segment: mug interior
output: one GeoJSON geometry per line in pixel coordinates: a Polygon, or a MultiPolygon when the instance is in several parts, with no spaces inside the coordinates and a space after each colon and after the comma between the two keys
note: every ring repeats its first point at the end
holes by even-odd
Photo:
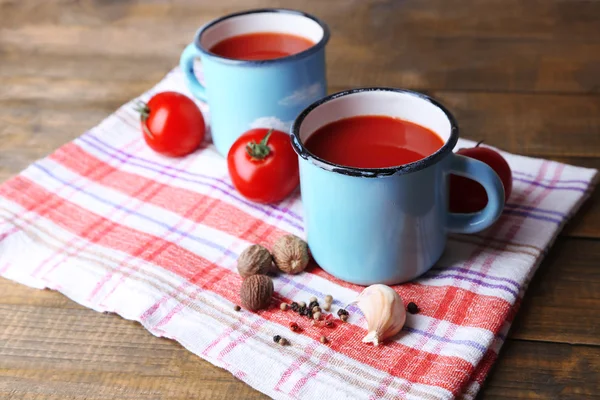
{"type": "Polygon", "coordinates": [[[221,41],[234,36],[252,33],[260,33],[264,32],[290,34],[302,37],[312,41],[315,45],[321,42],[325,38],[326,34],[324,27],[314,18],[306,14],[296,11],[280,9],[271,9],[267,10],[256,10],[227,16],[214,22],[203,30],[199,38],[199,45],[208,51],[212,47],[221,41]]]}
{"type": "MultiPolygon", "coordinates": [[[[328,169],[334,169],[338,172],[365,176],[386,175],[400,171],[408,171],[422,168],[436,161],[442,155],[452,150],[458,140],[458,129],[453,117],[443,106],[427,96],[415,92],[397,89],[385,88],[366,88],[351,90],[331,95],[309,106],[296,120],[292,128],[293,146],[300,156],[311,160],[319,166],[328,169]],[[319,158],[308,151],[304,146],[308,138],[320,128],[330,123],[355,116],[387,116],[408,121],[429,129],[435,133],[443,140],[444,144],[439,150],[421,160],[408,164],[385,168],[373,169],[340,166],[319,158]],[[371,174],[360,174],[361,171],[370,171],[371,174]]],[[[369,132],[365,131],[365,137],[367,141],[369,132]]]]}

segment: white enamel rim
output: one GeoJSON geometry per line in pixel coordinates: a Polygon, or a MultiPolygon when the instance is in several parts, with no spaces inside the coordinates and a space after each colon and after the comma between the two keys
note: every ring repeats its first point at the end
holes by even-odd
{"type": "Polygon", "coordinates": [[[285,62],[305,57],[322,49],[329,40],[330,34],[328,26],[321,20],[309,14],[296,10],[277,8],[266,8],[245,11],[228,15],[215,20],[200,28],[197,33],[194,42],[197,48],[204,54],[228,63],[255,65],[269,63],[285,62]],[[221,41],[230,37],[250,33],[260,33],[262,32],[285,33],[303,37],[315,43],[312,47],[304,51],[285,57],[266,60],[241,60],[224,57],[210,52],[211,47],[221,41]]]}
{"type": "Polygon", "coordinates": [[[454,117],[445,107],[435,100],[421,93],[408,90],[383,87],[370,87],[349,90],[336,93],[319,100],[307,107],[296,119],[291,128],[291,135],[292,145],[297,154],[320,168],[346,175],[365,177],[378,177],[415,172],[436,163],[452,151],[458,140],[459,133],[458,126],[454,117]],[[444,144],[439,150],[423,159],[407,164],[384,168],[359,168],[344,166],[327,161],[313,154],[304,147],[304,141],[319,128],[329,123],[342,119],[362,115],[380,115],[398,118],[418,124],[431,130],[437,134],[444,140],[444,144]]]}

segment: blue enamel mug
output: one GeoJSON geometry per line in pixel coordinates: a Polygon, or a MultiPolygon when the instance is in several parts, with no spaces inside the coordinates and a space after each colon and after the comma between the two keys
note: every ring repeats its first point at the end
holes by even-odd
{"type": "MultiPolygon", "coordinates": [[[[436,101],[422,94],[404,90],[385,88],[367,88],[346,91],[325,97],[306,108],[294,122],[291,130],[293,147],[299,156],[301,191],[307,240],[314,259],[324,270],[343,280],[361,285],[402,283],[414,279],[429,270],[441,256],[444,250],[449,232],[472,233],[486,229],[498,219],[504,206],[504,187],[498,175],[485,163],[452,153],[458,139],[458,127],[452,114],[436,101]],[[334,121],[360,115],[379,115],[397,118],[418,124],[436,133],[445,142],[438,151],[416,162],[387,168],[367,169],[337,165],[314,155],[303,145],[317,129],[334,121]],[[455,214],[448,211],[448,174],[461,175],[478,181],[485,188],[488,198],[488,205],[480,212],[469,214],[455,214]]],[[[365,131],[365,141],[369,141],[369,132],[365,131]]]]}
{"type": "Polygon", "coordinates": [[[329,38],[328,26],[315,17],[298,11],[282,9],[259,9],[232,14],[213,21],[200,28],[193,43],[188,45],[181,56],[180,65],[193,96],[209,104],[210,112],[210,125],[213,142],[220,153],[225,156],[236,139],[250,128],[273,128],[288,132],[292,122],[299,113],[310,104],[326,95],[325,56],[325,46],[329,38]],[[239,35],[265,32],[291,34],[305,38],[316,44],[306,50],[283,58],[252,61],[226,58],[210,52],[211,47],[224,40],[239,35]],[[197,57],[201,60],[205,84],[199,82],[194,72],[194,61],[197,57]]]}

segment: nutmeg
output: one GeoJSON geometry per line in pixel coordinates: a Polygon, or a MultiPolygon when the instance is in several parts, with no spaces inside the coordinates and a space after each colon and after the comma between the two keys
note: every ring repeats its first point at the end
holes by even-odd
{"type": "Polygon", "coordinates": [[[264,275],[252,275],[244,280],[241,285],[240,296],[242,305],[247,309],[254,311],[266,308],[269,306],[274,290],[273,280],[269,277],[264,275]]]}
{"type": "Polygon", "coordinates": [[[237,263],[238,273],[244,278],[254,275],[265,275],[273,271],[272,256],[270,252],[264,247],[257,244],[253,244],[245,249],[238,258],[237,263]]]}
{"type": "Polygon", "coordinates": [[[292,274],[297,274],[303,271],[307,266],[309,259],[307,243],[295,235],[286,235],[279,238],[275,243],[273,247],[273,258],[277,266],[281,271],[292,274]]]}

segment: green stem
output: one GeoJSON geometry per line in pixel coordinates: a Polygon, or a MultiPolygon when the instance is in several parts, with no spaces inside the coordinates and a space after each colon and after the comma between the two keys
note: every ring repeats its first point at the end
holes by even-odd
{"type": "Polygon", "coordinates": [[[247,152],[250,157],[257,160],[262,160],[268,156],[271,151],[268,146],[268,141],[274,129],[270,129],[260,143],[253,141],[247,144],[246,149],[247,152]]]}
{"type": "Polygon", "coordinates": [[[149,117],[150,113],[150,109],[146,103],[139,101],[137,104],[136,111],[140,113],[140,116],[143,130],[145,135],[146,135],[153,140],[154,136],[149,129],[147,125],[147,121],[149,117]]]}

